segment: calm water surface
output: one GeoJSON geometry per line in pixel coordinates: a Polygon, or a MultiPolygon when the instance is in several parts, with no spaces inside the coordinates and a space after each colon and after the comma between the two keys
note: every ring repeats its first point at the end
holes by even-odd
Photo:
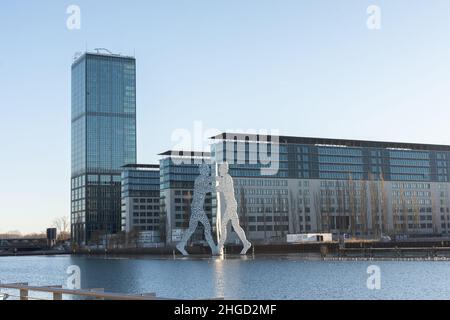
{"type": "Polygon", "coordinates": [[[31,285],[47,285],[66,284],[68,276],[66,272],[68,265],[79,265],[82,273],[81,279],[83,288],[103,288],[107,291],[125,293],[136,293],[155,292],[158,296],[172,298],[204,298],[223,297],[227,299],[446,299],[450,298],[450,261],[316,261],[306,260],[294,255],[276,256],[264,256],[253,258],[240,257],[218,258],[174,258],[148,256],[134,257],[78,257],[68,256],[0,257],[0,282],[27,282],[31,285]],[[381,290],[367,290],[367,267],[374,264],[381,268],[381,290]]]}

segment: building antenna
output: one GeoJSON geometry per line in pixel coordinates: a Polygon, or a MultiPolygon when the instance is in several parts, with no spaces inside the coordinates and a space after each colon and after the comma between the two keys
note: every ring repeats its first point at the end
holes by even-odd
{"type": "Polygon", "coordinates": [[[109,54],[113,55],[113,53],[109,50],[105,48],[97,48],[93,49],[97,52],[98,55],[100,52],[100,51],[104,51],[108,53],[109,54]]]}

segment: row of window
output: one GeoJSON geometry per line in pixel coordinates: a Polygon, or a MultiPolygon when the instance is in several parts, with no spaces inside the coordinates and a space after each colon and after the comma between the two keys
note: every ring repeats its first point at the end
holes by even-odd
{"type": "Polygon", "coordinates": [[[141,224],[159,224],[159,219],[133,219],[133,223],[134,225],[141,224]]]}
{"type": "MultiPolygon", "coordinates": [[[[408,224],[408,229],[418,229],[416,228],[425,229],[432,229],[433,227],[433,225],[431,224],[421,224],[417,226],[413,224],[408,224]]],[[[404,226],[401,224],[395,224],[395,228],[398,229],[400,229],[404,226]]]]}
{"type": "Polygon", "coordinates": [[[399,167],[393,166],[390,168],[391,174],[424,174],[429,175],[430,173],[430,168],[428,167],[399,167]]]}
{"type": "Polygon", "coordinates": [[[269,225],[260,225],[256,226],[254,225],[250,225],[248,226],[248,230],[249,232],[264,231],[288,231],[289,229],[290,228],[286,225],[273,225],[275,226],[269,225]]]}
{"type": "Polygon", "coordinates": [[[318,161],[319,159],[319,163],[341,164],[357,164],[361,165],[363,164],[363,160],[362,158],[350,157],[327,156],[319,156],[318,161]]]}
{"type": "MultiPolygon", "coordinates": [[[[289,217],[287,216],[248,216],[247,219],[248,222],[287,222],[289,221],[289,217]]],[[[311,217],[306,217],[309,218],[311,217]]]]}
{"type": "MultiPolygon", "coordinates": [[[[189,206],[175,206],[175,211],[181,211],[185,212],[189,211],[190,213],[191,207],[189,206]]],[[[206,211],[211,211],[211,206],[205,206],[204,209],[206,211]]]]}
{"type": "Polygon", "coordinates": [[[355,149],[344,147],[319,147],[318,150],[318,154],[321,155],[336,155],[355,156],[362,156],[362,150],[360,149],[355,149]]]}
{"type": "Polygon", "coordinates": [[[344,180],[348,179],[361,180],[363,179],[363,174],[361,173],[349,173],[329,172],[319,172],[319,178],[322,179],[337,179],[344,180]]]}
{"type": "MultiPolygon", "coordinates": [[[[392,195],[394,196],[401,197],[399,196],[410,197],[431,197],[431,192],[429,191],[398,191],[394,190],[393,192],[392,190],[392,195]]],[[[442,197],[442,194],[441,195],[442,197]]]]}
{"type": "Polygon", "coordinates": [[[353,165],[349,165],[329,164],[320,164],[319,166],[319,170],[322,171],[334,171],[353,172],[364,172],[364,171],[362,166],[353,165]]]}
{"type": "MultiPolygon", "coordinates": [[[[282,212],[286,213],[288,212],[286,208],[274,208],[270,206],[262,206],[257,207],[247,207],[245,208],[245,212],[250,213],[264,213],[269,214],[275,212],[273,213],[278,213],[282,212]]],[[[311,210],[310,207],[305,207],[304,209],[306,213],[310,213],[311,210]]],[[[297,209],[298,213],[302,213],[304,208],[300,207],[297,209]]]]}
{"type": "Polygon", "coordinates": [[[275,196],[282,195],[288,195],[288,193],[289,193],[287,189],[241,189],[237,188],[235,192],[238,196],[239,194],[250,195],[264,195],[268,196],[275,195],[275,196]]]}
{"type": "Polygon", "coordinates": [[[133,201],[133,203],[159,203],[159,198],[134,198],[133,201]]]}
{"type": "Polygon", "coordinates": [[[158,205],[150,206],[152,205],[146,205],[148,206],[142,205],[133,205],[133,210],[159,210],[160,208],[160,206],[158,205]]]}
{"type": "Polygon", "coordinates": [[[423,151],[425,152],[417,151],[390,151],[388,155],[392,158],[412,159],[429,159],[429,152],[423,151]]]}
{"type": "Polygon", "coordinates": [[[431,188],[431,184],[427,183],[392,183],[392,188],[395,189],[429,189],[431,188]]]}
{"type": "Polygon", "coordinates": [[[273,179],[235,179],[234,183],[236,187],[237,186],[263,186],[276,187],[280,187],[287,186],[288,184],[287,180],[273,179]]]}
{"type": "Polygon", "coordinates": [[[285,207],[288,205],[288,199],[286,198],[246,198],[244,200],[246,204],[272,204],[285,207]]]}
{"type": "Polygon", "coordinates": [[[159,217],[159,212],[133,212],[133,217],[159,217]]]}

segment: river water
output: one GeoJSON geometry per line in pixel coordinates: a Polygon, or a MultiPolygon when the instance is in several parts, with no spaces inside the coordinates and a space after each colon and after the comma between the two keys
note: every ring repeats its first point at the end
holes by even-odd
{"type": "MultiPolygon", "coordinates": [[[[211,298],[242,299],[450,299],[450,261],[332,261],[310,260],[294,255],[258,256],[254,258],[235,256],[223,259],[208,257],[198,258],[141,256],[135,257],[87,257],[63,255],[53,256],[0,257],[0,283],[27,282],[31,285],[66,285],[68,277],[67,268],[72,265],[80,266],[82,288],[104,288],[107,292],[130,293],[155,293],[160,297],[188,299],[211,298]],[[367,270],[370,265],[379,266],[381,289],[368,289],[367,282],[369,276],[367,270]]],[[[35,293],[37,297],[47,297],[35,293]]]]}

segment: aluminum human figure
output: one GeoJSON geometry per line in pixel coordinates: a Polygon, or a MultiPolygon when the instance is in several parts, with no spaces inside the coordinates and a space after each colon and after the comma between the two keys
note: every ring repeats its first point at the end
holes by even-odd
{"type": "Polygon", "coordinates": [[[189,255],[185,249],[187,242],[195,231],[199,223],[203,224],[205,238],[209,245],[214,256],[218,253],[217,248],[213,240],[211,232],[211,226],[207,216],[204,210],[204,204],[207,192],[208,193],[214,192],[215,182],[214,178],[211,175],[211,170],[209,164],[202,163],[199,167],[200,174],[196,179],[194,183],[194,191],[193,200],[191,206],[191,213],[189,227],[184,234],[182,240],[176,245],[177,249],[184,255],[189,255]]]}
{"type": "Polygon", "coordinates": [[[232,177],[228,174],[229,168],[228,163],[219,164],[219,175],[216,179],[217,183],[216,189],[223,194],[225,209],[223,215],[221,219],[221,230],[220,237],[218,245],[218,251],[221,253],[225,242],[227,238],[227,227],[230,221],[234,230],[242,242],[244,246],[241,252],[242,255],[245,255],[250,247],[251,247],[251,243],[247,239],[244,231],[239,223],[239,218],[237,212],[237,202],[235,198],[234,185],[232,177]]]}

